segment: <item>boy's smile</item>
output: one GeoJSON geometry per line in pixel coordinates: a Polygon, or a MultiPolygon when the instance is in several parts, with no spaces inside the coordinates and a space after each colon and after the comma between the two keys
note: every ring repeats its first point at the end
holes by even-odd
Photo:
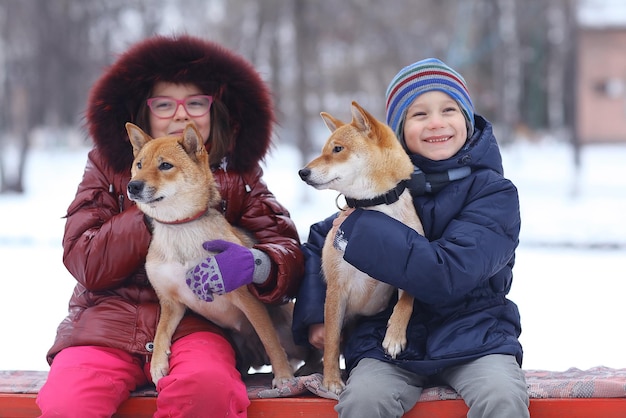
{"type": "Polygon", "coordinates": [[[439,91],[429,91],[418,96],[408,109],[404,123],[404,138],[409,151],[435,161],[448,159],[458,152],[464,144],[467,138],[467,128],[465,118],[456,101],[446,93],[439,91]]]}

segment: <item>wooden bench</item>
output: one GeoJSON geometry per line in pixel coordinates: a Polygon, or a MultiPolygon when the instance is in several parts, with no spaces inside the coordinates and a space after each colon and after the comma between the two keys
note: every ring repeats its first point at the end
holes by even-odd
{"type": "MultiPolygon", "coordinates": [[[[530,405],[531,418],[585,418],[590,417],[613,418],[626,418],[626,369],[616,371],[613,379],[611,369],[605,369],[604,377],[598,378],[594,377],[576,382],[570,378],[569,383],[562,379],[558,382],[548,376],[546,382],[529,383],[530,405]],[[585,393],[589,393],[589,382],[607,393],[607,397],[575,398],[571,397],[551,398],[536,397],[556,390],[567,390],[586,385],[585,393]],[[619,394],[624,391],[623,397],[611,397],[619,394]]],[[[39,371],[0,371],[0,417],[15,418],[37,417],[40,413],[35,401],[39,389],[45,380],[47,373],[39,371]]],[[[293,417],[310,418],[329,418],[338,416],[333,408],[336,401],[318,397],[311,393],[295,397],[263,399],[252,399],[248,412],[248,418],[289,418],[293,417]]],[[[458,418],[466,416],[468,408],[462,399],[445,399],[455,394],[450,388],[429,388],[418,404],[406,414],[404,418],[458,418]],[[443,400],[429,399],[439,395],[443,400]]],[[[135,393],[123,403],[114,417],[121,418],[151,418],[156,408],[155,390],[149,388],[135,393]]]]}

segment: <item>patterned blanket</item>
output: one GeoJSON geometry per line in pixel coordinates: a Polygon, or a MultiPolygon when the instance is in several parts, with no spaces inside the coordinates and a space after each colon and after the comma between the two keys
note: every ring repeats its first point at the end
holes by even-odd
{"type": "MultiPolygon", "coordinates": [[[[525,370],[530,398],[626,398],[626,369],[613,369],[605,367],[597,367],[586,370],[571,368],[562,372],[539,370],[525,370]]],[[[337,399],[334,395],[321,389],[322,374],[316,374],[295,378],[291,383],[280,390],[271,388],[271,374],[261,373],[249,375],[245,379],[250,399],[317,395],[324,398],[337,399]]],[[[37,371],[0,371],[0,393],[37,393],[46,380],[47,372],[37,371]]],[[[451,388],[446,386],[426,387],[420,398],[420,402],[454,399],[460,399],[459,395],[451,388]]],[[[155,386],[148,386],[133,392],[132,396],[156,396],[155,386]]]]}
{"type": "MultiPolygon", "coordinates": [[[[613,369],[605,367],[597,367],[587,370],[581,370],[573,367],[563,372],[539,370],[525,370],[525,374],[530,398],[617,398],[626,397],[626,369],[613,369]]],[[[447,386],[426,387],[422,393],[419,402],[456,399],[462,399],[454,389],[447,386]]],[[[306,387],[313,393],[325,398],[336,399],[336,396],[321,389],[321,375],[313,376],[317,378],[305,381],[306,387]]]]}

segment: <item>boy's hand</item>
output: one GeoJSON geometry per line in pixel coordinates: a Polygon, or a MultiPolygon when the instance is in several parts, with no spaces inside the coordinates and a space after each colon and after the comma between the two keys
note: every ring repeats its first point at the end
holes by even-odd
{"type": "Polygon", "coordinates": [[[333,246],[340,251],[344,251],[347,243],[344,238],[342,234],[338,234],[341,225],[348,216],[354,212],[355,208],[347,208],[347,209],[340,211],[337,217],[333,221],[333,225],[329,233],[333,238],[333,246]]]}
{"type": "Polygon", "coordinates": [[[319,350],[323,351],[324,347],[324,326],[323,322],[318,324],[313,324],[309,326],[309,330],[308,335],[309,343],[319,350]]]}
{"type": "Polygon", "coordinates": [[[355,209],[353,208],[346,208],[345,210],[339,211],[338,215],[333,221],[333,226],[331,230],[334,233],[348,216],[353,213],[355,209]]]}

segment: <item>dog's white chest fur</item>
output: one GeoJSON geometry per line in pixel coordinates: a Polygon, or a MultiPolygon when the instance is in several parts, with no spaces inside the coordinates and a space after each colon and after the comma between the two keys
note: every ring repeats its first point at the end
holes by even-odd
{"type": "Polygon", "coordinates": [[[385,283],[373,279],[364,273],[355,268],[346,262],[342,262],[337,267],[340,286],[346,288],[346,293],[348,294],[346,308],[346,320],[348,320],[356,313],[367,316],[375,315],[385,309],[388,303],[389,299],[395,288],[385,283]]]}
{"type": "Polygon", "coordinates": [[[247,322],[244,314],[238,309],[218,295],[214,295],[214,300],[210,302],[200,300],[185,283],[187,271],[212,254],[202,249],[203,242],[223,237],[212,237],[213,233],[202,227],[204,221],[200,220],[188,225],[171,225],[155,224],[155,230],[146,262],[146,271],[150,281],[158,295],[167,294],[186,306],[220,326],[240,331],[243,324],[247,322]]]}
{"type": "MultiPolygon", "coordinates": [[[[356,314],[370,316],[378,313],[387,307],[389,299],[395,288],[383,282],[374,279],[354,267],[344,260],[342,252],[333,247],[332,239],[328,238],[325,243],[322,256],[324,272],[332,269],[338,273],[332,276],[339,284],[341,289],[345,290],[346,303],[345,320],[349,320],[356,314]]],[[[399,201],[393,204],[376,206],[376,209],[416,229],[421,231],[421,224],[412,206],[412,200],[409,192],[405,191],[400,197],[399,201]]],[[[371,255],[376,258],[376,253],[371,255]]]]}

